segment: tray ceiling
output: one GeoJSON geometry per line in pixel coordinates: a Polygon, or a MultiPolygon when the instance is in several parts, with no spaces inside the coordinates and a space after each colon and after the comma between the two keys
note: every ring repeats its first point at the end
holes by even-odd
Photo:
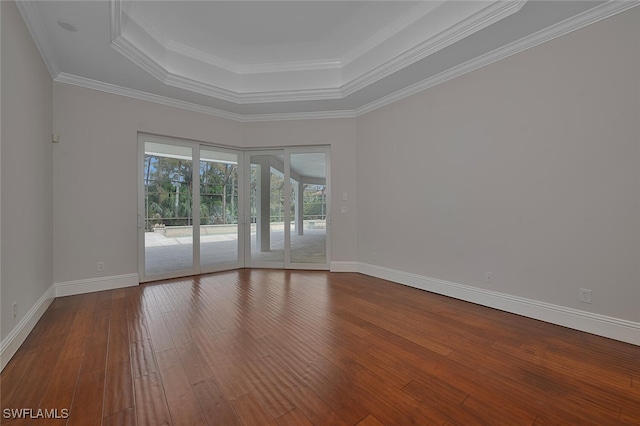
{"type": "Polygon", "coordinates": [[[139,1],[112,0],[108,1],[23,1],[17,3],[54,80],[245,121],[275,119],[355,116],[639,4],[637,1],[581,1],[489,0],[457,1],[139,1]],[[73,33],[67,24],[78,29],[73,33]]]}

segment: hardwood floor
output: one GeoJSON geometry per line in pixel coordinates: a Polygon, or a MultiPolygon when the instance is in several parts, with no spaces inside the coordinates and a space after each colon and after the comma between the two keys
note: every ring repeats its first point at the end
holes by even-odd
{"type": "Polygon", "coordinates": [[[630,345],[356,274],[273,270],[242,270],[148,284],[130,288],[56,299],[1,375],[1,408],[69,409],[68,420],[1,420],[12,426],[23,424],[116,425],[367,425],[425,425],[640,424],[640,347],[630,345]]]}

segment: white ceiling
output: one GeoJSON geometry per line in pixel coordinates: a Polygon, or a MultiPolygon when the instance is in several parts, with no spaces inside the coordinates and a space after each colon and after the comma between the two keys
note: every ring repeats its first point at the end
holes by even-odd
{"type": "Polygon", "coordinates": [[[356,116],[637,5],[638,1],[572,0],[568,1],[512,0],[379,1],[164,1],[18,1],[22,15],[52,75],[54,80],[245,121],[356,116]],[[59,26],[59,20],[71,24],[79,30],[71,33],[59,26]]]}
{"type": "Polygon", "coordinates": [[[166,40],[184,45],[241,66],[248,65],[311,61],[335,61],[364,42],[379,30],[415,8],[420,3],[401,1],[388,2],[342,1],[319,2],[315,1],[283,1],[277,2],[255,1],[226,2],[220,1],[171,2],[167,1],[132,2],[126,14],[151,32],[157,32],[166,40]]]}

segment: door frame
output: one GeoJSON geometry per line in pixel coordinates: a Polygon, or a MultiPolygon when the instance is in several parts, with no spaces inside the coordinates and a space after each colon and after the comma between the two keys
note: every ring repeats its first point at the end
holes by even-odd
{"type": "MultiPolygon", "coordinates": [[[[222,147],[200,143],[198,147],[198,160],[202,161],[200,154],[201,151],[211,151],[236,155],[237,165],[238,191],[238,202],[237,207],[238,211],[237,226],[238,224],[237,237],[237,257],[235,262],[222,263],[203,267],[200,261],[202,256],[199,256],[199,270],[198,274],[210,273],[243,268],[245,266],[244,253],[244,238],[246,222],[245,218],[244,193],[245,189],[243,168],[244,158],[244,154],[243,150],[222,147]]],[[[200,243],[200,214],[198,214],[198,251],[201,248],[200,243]]],[[[194,212],[200,212],[200,185],[198,185],[198,210],[195,210],[194,204],[194,212]]],[[[198,170],[198,183],[200,178],[198,170]]]]}
{"type": "MultiPolygon", "coordinates": [[[[330,239],[331,231],[331,183],[330,146],[312,146],[308,147],[285,147],[285,181],[284,185],[285,197],[285,269],[326,270],[330,270],[330,253],[331,243],[330,239]],[[291,173],[290,160],[292,154],[303,154],[306,153],[321,153],[325,154],[325,188],[326,186],[325,207],[325,264],[315,263],[291,262],[291,211],[290,207],[291,203],[291,173]]],[[[298,195],[302,197],[303,193],[298,195]]]]}
{"type": "MultiPolygon", "coordinates": [[[[251,179],[250,175],[251,171],[251,157],[254,156],[281,154],[286,157],[285,149],[281,148],[269,148],[271,149],[253,150],[246,150],[244,153],[244,168],[245,182],[247,182],[247,187],[245,193],[245,205],[247,208],[245,211],[246,228],[244,237],[245,245],[244,261],[245,267],[250,268],[284,269],[287,248],[285,240],[283,257],[282,261],[275,261],[271,262],[261,261],[255,261],[252,257],[251,253],[252,249],[251,242],[251,214],[250,210],[251,202],[250,198],[251,196],[250,185],[251,179]]],[[[258,232],[258,227],[256,223],[256,232],[258,232]]],[[[284,161],[283,159],[283,169],[284,167],[284,161]]]]}
{"type": "Polygon", "coordinates": [[[139,283],[243,268],[260,268],[330,270],[331,208],[331,184],[330,149],[329,145],[307,146],[271,147],[262,149],[230,147],[173,137],[162,136],[139,132],[137,136],[138,165],[137,182],[138,194],[137,215],[138,267],[139,283]],[[192,149],[192,249],[192,268],[147,276],[145,272],[145,225],[144,221],[145,205],[144,168],[145,142],[149,142],[186,147],[192,149]],[[238,161],[238,262],[202,267],[200,259],[200,149],[236,154],[238,161]],[[326,258],[324,264],[312,263],[292,263],[290,249],[291,238],[290,211],[291,196],[290,177],[290,155],[299,153],[325,153],[326,195],[326,258]],[[254,262],[251,258],[251,228],[249,207],[250,203],[250,155],[271,154],[275,152],[284,153],[284,195],[285,201],[284,262],[254,262]]]}
{"type": "MultiPolygon", "coordinates": [[[[191,142],[174,138],[150,135],[139,132],[137,140],[138,156],[138,209],[137,220],[138,242],[138,273],[140,282],[146,282],[199,274],[199,248],[196,250],[196,241],[199,245],[199,215],[195,216],[196,207],[196,189],[199,196],[199,188],[192,184],[192,251],[192,268],[179,270],[148,276],[146,275],[145,262],[145,225],[144,221],[145,205],[144,168],[145,142],[152,142],[160,144],[180,146],[191,149],[192,173],[192,182],[199,182],[199,167],[195,168],[195,158],[199,158],[199,146],[191,142]]],[[[198,211],[199,213],[199,198],[197,202],[198,211]]]]}

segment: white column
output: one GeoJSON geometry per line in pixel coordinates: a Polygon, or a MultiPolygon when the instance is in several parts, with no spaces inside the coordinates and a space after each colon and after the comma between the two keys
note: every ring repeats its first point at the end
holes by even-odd
{"type": "Polygon", "coordinates": [[[304,210],[303,212],[304,202],[303,204],[304,198],[304,185],[302,182],[298,182],[296,189],[296,219],[295,217],[297,234],[302,236],[304,232],[303,227],[303,218],[304,210]]]}
{"type": "Polygon", "coordinates": [[[270,251],[270,166],[267,162],[263,162],[260,166],[259,181],[258,185],[259,189],[258,199],[259,203],[257,225],[257,234],[261,251],[262,252],[266,252],[270,251]]]}

